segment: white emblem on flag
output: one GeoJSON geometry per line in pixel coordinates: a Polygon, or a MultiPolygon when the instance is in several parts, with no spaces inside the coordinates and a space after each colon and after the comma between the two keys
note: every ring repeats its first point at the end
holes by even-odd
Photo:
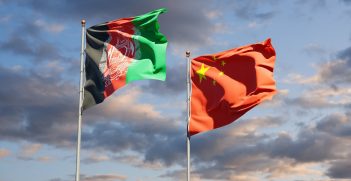
{"type": "Polygon", "coordinates": [[[120,37],[116,37],[116,43],[110,44],[112,39],[108,39],[104,44],[105,44],[103,54],[99,66],[100,71],[103,72],[103,76],[105,84],[105,88],[111,85],[111,81],[114,80],[119,80],[121,76],[125,75],[128,67],[130,63],[131,58],[133,58],[135,53],[135,47],[133,43],[130,39],[119,36],[120,37]]]}

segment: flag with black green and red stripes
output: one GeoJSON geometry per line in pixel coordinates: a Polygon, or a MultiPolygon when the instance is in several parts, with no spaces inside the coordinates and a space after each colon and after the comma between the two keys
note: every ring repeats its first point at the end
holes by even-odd
{"type": "Polygon", "coordinates": [[[96,104],[102,103],[104,99],[110,95],[116,90],[129,83],[136,80],[148,79],[165,80],[166,76],[166,54],[167,40],[165,36],[159,32],[158,16],[162,13],[166,12],[166,9],[159,9],[143,15],[115,20],[93,26],[87,29],[86,34],[86,50],[85,71],[86,79],[84,89],[84,94],[83,109],[86,109],[96,104]]]}

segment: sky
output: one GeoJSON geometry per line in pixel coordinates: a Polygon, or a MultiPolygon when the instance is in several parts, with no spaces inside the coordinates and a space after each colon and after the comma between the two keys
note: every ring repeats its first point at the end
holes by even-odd
{"type": "Polygon", "coordinates": [[[81,163],[81,181],[180,181],[186,179],[186,50],[191,51],[191,57],[218,52],[244,45],[263,41],[270,37],[277,54],[274,75],[277,85],[278,92],[273,99],[258,106],[233,123],[222,128],[196,135],[191,138],[191,161],[192,181],[330,181],[351,181],[351,0],[245,0],[224,0],[220,1],[202,0],[156,0],[152,1],[92,0],[59,1],[29,0],[0,0],[0,181],[65,181],[74,180],[75,168],[79,89],[79,74],[81,31],[81,19],[86,19],[87,27],[110,20],[139,15],[160,8],[167,8],[168,12],[159,16],[160,30],[168,38],[167,59],[167,81],[145,80],[131,83],[116,92],[102,103],[83,112],[81,163]]]}

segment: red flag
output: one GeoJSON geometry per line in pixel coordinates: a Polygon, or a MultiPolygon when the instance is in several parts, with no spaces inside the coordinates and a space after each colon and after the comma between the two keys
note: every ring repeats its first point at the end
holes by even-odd
{"type": "Polygon", "coordinates": [[[191,113],[189,123],[188,133],[190,136],[198,133],[207,131],[224,126],[234,121],[264,100],[272,98],[276,91],[275,81],[273,77],[273,72],[276,55],[270,39],[260,43],[248,45],[211,55],[200,56],[191,61],[191,77],[192,83],[191,106],[191,113]]]}

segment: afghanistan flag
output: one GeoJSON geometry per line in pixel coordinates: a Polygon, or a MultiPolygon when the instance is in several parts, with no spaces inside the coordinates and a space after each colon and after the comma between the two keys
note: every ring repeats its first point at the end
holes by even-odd
{"type": "Polygon", "coordinates": [[[236,48],[215,54],[202,56],[196,58],[191,61],[192,66],[191,71],[192,91],[191,98],[191,113],[189,123],[188,132],[189,136],[221,127],[231,123],[264,100],[272,98],[276,91],[275,81],[273,77],[273,72],[276,54],[274,49],[271,44],[271,40],[269,39],[261,43],[253,44],[236,48]]]}
{"type": "Polygon", "coordinates": [[[159,32],[158,16],[162,13],[166,12],[166,9],[159,9],[140,16],[119,19],[96,25],[87,29],[86,38],[86,52],[85,71],[86,79],[84,89],[84,96],[83,109],[86,109],[93,105],[101,103],[104,99],[110,95],[116,90],[128,83],[136,80],[149,79],[165,80],[166,76],[166,54],[167,40],[165,36],[159,32]]]}

